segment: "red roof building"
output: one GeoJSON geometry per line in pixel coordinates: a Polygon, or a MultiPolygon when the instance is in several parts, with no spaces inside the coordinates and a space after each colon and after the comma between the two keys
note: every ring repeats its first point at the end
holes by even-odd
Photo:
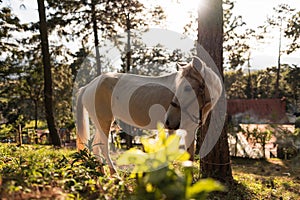
{"type": "Polygon", "coordinates": [[[254,123],[259,124],[263,123],[272,124],[284,124],[289,123],[288,119],[286,115],[286,103],[284,99],[228,99],[227,102],[227,112],[230,117],[234,121],[238,123],[254,123]]]}

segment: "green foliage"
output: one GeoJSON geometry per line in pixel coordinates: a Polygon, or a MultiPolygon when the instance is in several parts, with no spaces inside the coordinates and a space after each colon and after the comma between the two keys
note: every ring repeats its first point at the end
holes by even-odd
{"type": "MultiPolygon", "coordinates": [[[[118,177],[107,175],[109,170],[103,166],[106,173],[103,175],[99,166],[95,167],[96,163],[93,155],[89,154],[85,151],[76,153],[72,150],[62,149],[58,150],[48,146],[29,146],[25,145],[21,147],[14,145],[0,144],[0,197],[5,197],[9,199],[14,199],[18,197],[21,199],[155,199],[159,199],[159,195],[163,195],[160,199],[185,199],[184,194],[186,183],[192,181],[191,170],[196,170],[191,168],[190,163],[184,164],[170,165],[165,168],[145,174],[137,179],[118,178],[118,177]]],[[[251,200],[256,199],[298,199],[300,183],[298,176],[300,167],[290,168],[291,161],[286,161],[278,159],[266,160],[232,159],[232,166],[236,183],[229,187],[226,193],[214,193],[207,198],[210,199],[222,199],[226,200],[239,199],[251,200]]],[[[188,194],[195,199],[199,199],[202,194],[196,190],[206,188],[206,193],[210,190],[208,185],[213,185],[211,181],[204,179],[197,183],[190,185],[188,194]],[[199,193],[198,197],[195,193],[199,193]]]]}
{"type": "Polygon", "coordinates": [[[267,19],[267,24],[263,27],[267,30],[271,28],[273,30],[269,30],[269,32],[274,32],[274,29],[278,29],[281,33],[282,31],[286,34],[283,36],[292,41],[289,41],[289,45],[287,45],[286,50],[285,50],[280,53],[285,53],[289,54],[293,52],[299,48],[299,46],[297,43],[299,36],[299,30],[298,26],[299,22],[299,12],[294,12],[297,10],[284,3],[282,4],[277,5],[279,6],[273,8],[274,12],[272,16],[267,19]]]}
{"type": "MultiPolygon", "coordinates": [[[[184,52],[179,49],[176,49],[172,51],[166,49],[163,45],[159,44],[155,46],[150,48],[143,44],[135,44],[142,41],[134,41],[132,53],[131,58],[132,62],[131,65],[131,71],[137,74],[151,76],[158,76],[164,73],[171,73],[175,68],[176,62],[185,61],[190,58],[192,53],[188,53],[184,52]]],[[[121,66],[125,69],[126,63],[126,53],[121,58],[123,63],[121,66]]]]}
{"type": "Polygon", "coordinates": [[[103,170],[103,165],[100,165],[96,158],[85,150],[78,152],[67,150],[57,150],[48,146],[25,146],[18,147],[14,145],[0,145],[0,197],[4,196],[11,199],[18,195],[24,198],[45,198],[49,199],[58,198],[85,199],[93,197],[103,199],[124,199],[128,194],[124,183],[119,177],[107,177],[108,172],[103,170]]]}
{"type": "MultiPolygon", "coordinates": [[[[43,104],[43,92],[44,88],[43,73],[43,68],[39,43],[39,36],[35,33],[31,32],[31,26],[29,30],[27,25],[20,24],[19,19],[13,15],[9,8],[4,8],[0,12],[0,20],[5,30],[6,35],[0,35],[0,54],[6,52],[5,56],[2,56],[0,63],[0,77],[1,81],[0,88],[1,99],[0,104],[0,112],[7,123],[17,127],[18,125],[16,121],[20,115],[24,116],[24,120],[22,124],[32,120],[44,120],[45,118],[43,104]],[[14,38],[12,32],[18,32],[24,32],[25,38],[14,38]],[[11,41],[14,45],[9,45],[6,41],[11,41]],[[27,35],[33,35],[29,39],[27,35]],[[7,37],[11,38],[8,40],[5,38],[7,37]],[[2,51],[2,45],[4,46],[2,51]]],[[[73,121],[71,111],[71,102],[72,80],[67,67],[64,63],[66,63],[66,56],[63,48],[56,45],[51,45],[52,64],[54,68],[54,78],[55,112],[58,125],[63,126],[68,122],[73,121]]]]}
{"type": "Polygon", "coordinates": [[[234,15],[235,4],[235,0],[223,0],[223,14],[224,26],[223,24],[224,30],[224,42],[223,46],[224,50],[224,68],[232,70],[241,69],[242,66],[247,65],[250,67],[249,62],[251,57],[251,53],[252,45],[256,45],[253,42],[254,40],[259,41],[265,38],[254,29],[246,28],[244,27],[247,25],[244,21],[242,15],[234,15]]]}
{"type": "Polygon", "coordinates": [[[128,165],[132,164],[135,165],[131,176],[135,175],[137,179],[137,184],[135,198],[140,199],[205,199],[208,193],[214,191],[222,191],[225,189],[219,183],[211,179],[207,179],[201,180],[194,184],[192,184],[192,163],[188,161],[189,155],[187,152],[179,149],[179,136],[175,135],[168,136],[167,138],[163,128],[160,124],[158,127],[158,139],[143,139],[142,142],[145,152],[137,149],[130,149],[120,156],[117,162],[120,165],[128,165]],[[171,164],[174,160],[183,161],[178,163],[183,168],[184,174],[179,170],[174,168],[171,164]]]}
{"type": "Polygon", "coordinates": [[[255,139],[255,141],[259,143],[266,144],[267,141],[271,139],[272,132],[270,130],[262,131],[257,128],[255,128],[251,131],[247,130],[243,132],[246,132],[247,133],[247,137],[251,137],[255,139]]]}
{"type": "MultiPolygon", "coordinates": [[[[47,125],[48,124],[44,121],[38,120],[37,123],[37,127],[43,129],[41,128],[45,128],[47,125]]],[[[24,128],[34,128],[35,126],[35,122],[36,121],[32,120],[30,121],[27,123],[26,123],[24,128]]]]}
{"type": "Polygon", "coordinates": [[[232,160],[232,166],[234,173],[234,177],[237,183],[233,185],[226,197],[220,198],[225,200],[238,199],[243,199],[247,200],[258,199],[299,199],[299,194],[300,180],[297,178],[300,172],[300,168],[294,168],[290,165],[290,161],[286,161],[275,158],[266,160],[261,160],[241,159],[242,158],[232,160]]]}
{"type": "Polygon", "coordinates": [[[4,124],[0,125],[0,141],[1,139],[1,138],[5,138],[10,136],[15,130],[15,128],[10,124],[4,124]]]}
{"type": "Polygon", "coordinates": [[[267,130],[263,131],[258,128],[254,128],[254,129],[250,131],[248,126],[246,130],[241,130],[247,135],[247,139],[252,139],[255,143],[259,143],[261,144],[263,148],[262,150],[263,154],[263,158],[265,158],[265,147],[266,143],[270,140],[273,133],[272,132],[270,129],[265,129],[267,130]]]}
{"type": "MultiPolygon", "coordinates": [[[[93,29],[93,23],[96,20],[98,26],[100,45],[103,38],[112,38],[121,29],[126,29],[126,13],[130,12],[131,29],[143,27],[145,30],[150,24],[157,23],[165,18],[162,7],[156,6],[150,9],[146,9],[142,3],[138,1],[82,1],[78,0],[72,1],[48,1],[46,10],[47,14],[47,21],[49,36],[53,35],[60,36],[54,40],[50,40],[50,48],[53,85],[54,113],[55,123],[60,127],[64,127],[73,122],[71,103],[73,83],[79,67],[89,52],[87,42],[91,37],[93,29]],[[66,42],[82,41],[83,49],[74,56],[73,50],[62,44],[66,42]],[[95,20],[94,20],[91,12],[95,6],[95,20]],[[74,61],[75,57],[79,57],[78,61],[74,61]],[[69,65],[73,61],[73,65],[69,65]]],[[[32,120],[45,120],[45,113],[43,98],[44,83],[42,73],[42,59],[38,34],[39,22],[34,22],[28,25],[21,24],[20,21],[10,8],[3,6],[0,10],[0,22],[2,28],[0,32],[0,55],[2,55],[0,63],[0,92],[1,96],[0,111],[9,124],[13,124],[19,115],[23,115],[25,122],[32,120]],[[27,33],[17,38],[13,37],[16,31],[27,33]],[[2,102],[2,97],[6,99],[2,102]]],[[[26,8],[26,3],[19,5],[26,8]]]]}
{"type": "Polygon", "coordinates": [[[145,152],[134,148],[127,151],[120,156],[117,162],[120,165],[126,165],[134,163],[135,167],[132,172],[133,174],[153,171],[168,166],[172,161],[177,160],[188,160],[189,154],[184,151],[179,149],[179,142],[180,138],[176,134],[167,137],[165,132],[161,124],[158,128],[158,140],[149,138],[151,139],[142,138],[141,141],[143,145],[145,152]]]}
{"type": "MultiPolygon", "coordinates": [[[[276,67],[272,67],[262,70],[254,71],[250,73],[251,78],[249,83],[249,74],[244,72],[241,70],[232,71],[228,71],[224,73],[225,79],[224,77],[227,97],[231,99],[242,98],[273,98],[275,93],[274,87],[276,78],[276,67]],[[251,87],[248,87],[248,84],[250,84],[251,87]]],[[[300,92],[299,88],[300,88],[299,82],[300,74],[300,68],[294,65],[281,65],[281,75],[279,83],[279,93],[282,98],[282,96],[286,97],[287,103],[292,108],[290,112],[294,112],[295,109],[297,109],[297,103],[299,100],[300,92]]]]}
{"type": "Polygon", "coordinates": [[[300,95],[300,81],[299,83],[300,77],[300,66],[294,65],[288,65],[290,66],[285,66],[283,70],[282,71],[282,75],[283,79],[281,80],[281,84],[284,86],[283,91],[282,90],[284,96],[287,97],[287,102],[290,104],[289,109],[290,107],[290,112],[294,112],[298,110],[300,110],[299,103],[297,106],[297,102],[299,102],[300,95]]]}
{"type": "Polygon", "coordinates": [[[0,21],[1,25],[0,36],[0,56],[10,51],[15,51],[17,47],[16,43],[15,45],[16,40],[12,39],[12,32],[15,31],[21,31],[26,27],[20,23],[20,19],[15,15],[13,13],[11,9],[11,8],[5,6],[1,6],[0,11],[0,21]]]}
{"type": "Polygon", "coordinates": [[[224,81],[226,88],[227,91],[226,92],[227,96],[231,99],[242,98],[240,99],[246,98],[245,90],[247,82],[246,76],[241,69],[239,70],[233,71],[229,71],[225,73],[225,77],[224,81]]]}
{"type": "MultiPolygon", "coordinates": [[[[288,54],[293,52],[299,48],[299,12],[297,12],[287,4],[281,4],[274,8],[273,7],[274,13],[271,17],[267,19],[265,24],[261,26],[255,31],[247,28],[242,34],[236,32],[236,28],[245,25],[241,16],[232,16],[232,8],[234,7],[234,3],[229,0],[224,0],[224,50],[225,60],[225,64],[229,64],[229,69],[234,70],[248,62],[248,68],[251,67],[250,64],[251,41],[255,40],[265,42],[269,33],[273,34],[274,30],[280,32],[285,31],[285,37],[290,39],[290,44],[287,48],[283,47],[280,51],[279,57],[286,53],[288,54]],[[260,29],[263,29],[262,33],[258,33],[260,29]]],[[[293,98],[296,102],[299,98],[299,94],[292,96],[293,93],[298,93],[296,89],[290,90],[294,86],[289,85],[285,85],[285,81],[281,80],[284,78],[289,79],[289,77],[293,78],[294,73],[287,75],[282,69],[277,75],[277,68],[272,67],[258,74],[255,72],[247,80],[239,81],[238,76],[236,81],[232,86],[234,87],[226,87],[229,91],[228,95],[233,95],[233,98],[271,98],[278,94],[278,97],[287,96],[293,98]],[[275,83],[276,79],[280,81],[279,85],[275,83]],[[240,89],[245,90],[242,93],[240,89]],[[234,95],[229,93],[233,91],[234,95]]],[[[284,63],[279,63],[282,68],[284,63]]]]}
{"type": "Polygon", "coordinates": [[[65,127],[74,122],[72,110],[72,93],[73,85],[72,74],[71,70],[68,65],[61,63],[56,63],[58,64],[54,65],[53,72],[53,83],[54,91],[53,95],[54,97],[53,101],[54,105],[54,115],[56,119],[56,123],[59,128],[65,127]]]}
{"type": "Polygon", "coordinates": [[[96,157],[91,154],[89,150],[85,148],[85,149],[75,153],[71,155],[71,159],[72,157],[74,159],[71,164],[73,166],[75,166],[77,162],[78,163],[91,170],[91,174],[92,173],[97,176],[104,176],[104,171],[103,167],[105,164],[104,159],[102,159],[102,162],[99,162],[99,161],[96,157]],[[92,170],[99,168],[100,170],[99,172],[95,172],[92,170]]]}
{"type": "Polygon", "coordinates": [[[300,12],[298,12],[294,14],[289,18],[287,28],[285,31],[285,36],[291,39],[292,39],[292,41],[289,45],[289,48],[287,52],[289,54],[295,51],[300,48],[299,42],[300,34],[300,12]]]}

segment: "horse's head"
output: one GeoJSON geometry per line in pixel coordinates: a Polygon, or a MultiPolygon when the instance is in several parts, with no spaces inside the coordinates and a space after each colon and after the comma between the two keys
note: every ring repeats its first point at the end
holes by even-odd
{"type": "Polygon", "coordinates": [[[189,120],[193,121],[195,123],[204,123],[209,113],[217,102],[222,92],[222,87],[220,79],[217,74],[212,71],[204,62],[197,57],[194,57],[193,61],[190,63],[180,67],[175,83],[175,94],[171,102],[166,114],[165,123],[166,128],[174,130],[179,129],[181,125],[189,120]]]}

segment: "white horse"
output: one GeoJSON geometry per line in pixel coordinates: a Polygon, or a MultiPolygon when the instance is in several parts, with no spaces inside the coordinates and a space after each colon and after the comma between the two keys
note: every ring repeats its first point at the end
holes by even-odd
{"type": "Polygon", "coordinates": [[[164,122],[166,128],[171,130],[182,129],[186,130],[185,141],[185,147],[187,148],[191,145],[191,152],[193,151],[194,131],[200,124],[205,122],[207,116],[214,106],[221,95],[222,87],[219,77],[201,60],[197,57],[194,57],[192,62],[184,66],[180,66],[180,71],[164,76],[156,77],[150,77],[119,73],[108,73],[99,76],[87,85],[79,90],[77,101],[76,117],[77,129],[77,145],[78,149],[83,149],[90,137],[89,128],[89,117],[96,127],[96,131],[93,143],[102,145],[94,145],[93,152],[97,155],[101,152],[109,165],[111,173],[116,172],[108,153],[108,138],[111,125],[114,119],[118,119],[130,125],[144,129],[156,129],[157,122],[164,122]]]}

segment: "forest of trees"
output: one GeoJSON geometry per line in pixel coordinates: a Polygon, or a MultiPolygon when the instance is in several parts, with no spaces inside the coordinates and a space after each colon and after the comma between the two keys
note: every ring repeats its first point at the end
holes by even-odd
{"type": "MultiPolygon", "coordinates": [[[[120,0],[116,1],[94,0],[76,0],[72,1],[64,0],[57,1],[51,0],[38,0],[39,10],[39,22],[22,23],[17,14],[7,5],[5,0],[0,0],[0,126],[0,136],[4,137],[6,133],[18,131],[19,125],[23,126],[31,121],[35,122],[35,130],[38,126],[38,121],[47,121],[53,144],[60,145],[56,137],[55,128],[74,127],[72,112],[72,89],[79,67],[89,53],[95,49],[97,70],[92,73],[99,74],[107,69],[101,64],[105,57],[101,55],[98,48],[103,45],[102,41],[112,38],[111,42],[126,53],[122,57],[121,72],[127,72],[145,62],[164,64],[171,62],[184,61],[185,55],[180,52],[168,52],[164,47],[159,45],[150,52],[131,49],[131,43],[141,43],[131,31],[136,30],[145,31],[153,25],[164,24],[166,17],[164,10],[158,4],[148,8],[140,0],[120,0]],[[74,48],[64,44],[75,41],[81,41],[81,46],[73,53],[74,48]],[[121,33],[127,33],[127,44],[117,37],[121,33]],[[158,55],[161,59],[155,59],[158,55]]],[[[223,0],[223,58],[224,78],[227,98],[286,98],[288,103],[287,111],[292,113],[300,111],[300,104],[299,100],[300,92],[300,68],[299,63],[291,64],[282,63],[281,56],[295,52],[300,48],[300,11],[283,4],[277,6],[274,10],[274,15],[266,20],[256,30],[248,29],[241,16],[235,16],[232,11],[234,7],[234,0],[223,0]],[[252,45],[251,41],[264,42],[271,31],[276,31],[280,34],[278,51],[273,52],[278,58],[278,65],[259,70],[252,70],[250,61],[252,45]],[[282,37],[289,41],[287,47],[281,44],[282,37]],[[242,26],[244,31],[240,31],[242,26]]],[[[184,34],[188,35],[198,31],[194,28],[197,23],[197,12],[184,28],[184,34]]],[[[20,9],[26,9],[28,1],[20,2],[20,9]]],[[[146,69],[142,69],[144,74],[154,74],[146,69]]]]}

